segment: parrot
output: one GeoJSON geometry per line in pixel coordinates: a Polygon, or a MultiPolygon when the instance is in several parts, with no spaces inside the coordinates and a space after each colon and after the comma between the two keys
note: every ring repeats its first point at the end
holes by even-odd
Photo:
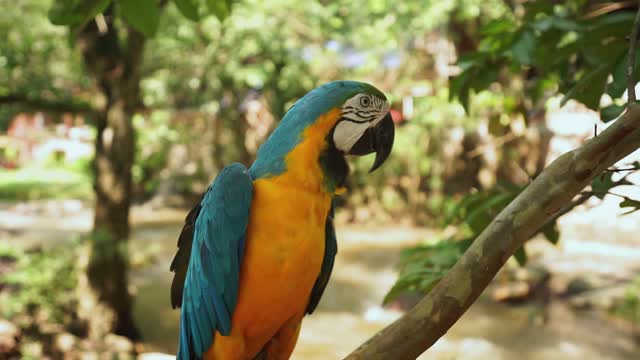
{"type": "Polygon", "coordinates": [[[369,173],[380,167],[392,152],[395,131],[388,100],[382,92],[369,83],[341,80],[326,83],[313,89],[293,104],[284,115],[276,128],[258,150],[254,161],[249,168],[237,162],[226,166],[219,172],[198,203],[187,215],[178,239],[178,249],[170,267],[174,277],[171,286],[172,308],[181,308],[177,359],[211,359],[222,360],[257,359],[279,360],[289,359],[296,345],[303,317],[314,312],[329,280],[337,252],[337,240],[333,222],[335,197],[346,192],[345,183],[350,170],[345,157],[376,154],[369,173]]]}

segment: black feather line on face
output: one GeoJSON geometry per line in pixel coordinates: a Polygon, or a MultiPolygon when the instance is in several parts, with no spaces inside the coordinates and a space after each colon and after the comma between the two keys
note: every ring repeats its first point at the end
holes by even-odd
{"type": "Polygon", "coordinates": [[[376,109],[381,110],[384,104],[384,101],[381,99],[377,97],[373,97],[373,102],[376,109]]]}
{"type": "Polygon", "coordinates": [[[342,109],[342,113],[339,121],[345,120],[354,123],[362,124],[372,122],[380,115],[386,101],[376,96],[370,96],[371,104],[365,108],[357,106],[347,105],[342,109]],[[360,119],[353,119],[354,116],[360,119]]]}
{"type": "Polygon", "coordinates": [[[378,114],[376,113],[369,115],[371,114],[364,114],[361,112],[359,112],[355,114],[364,120],[371,121],[377,117],[378,117],[378,114]]]}
{"type": "Polygon", "coordinates": [[[343,121],[347,121],[349,122],[361,124],[371,122],[368,120],[357,120],[344,117],[341,117],[338,121],[338,122],[343,121]]]}

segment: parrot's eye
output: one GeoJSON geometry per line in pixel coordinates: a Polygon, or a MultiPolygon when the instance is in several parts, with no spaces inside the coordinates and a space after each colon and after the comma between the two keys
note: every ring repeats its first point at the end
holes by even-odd
{"type": "Polygon", "coordinates": [[[360,105],[363,107],[369,107],[371,103],[370,97],[364,96],[360,98],[360,105]]]}

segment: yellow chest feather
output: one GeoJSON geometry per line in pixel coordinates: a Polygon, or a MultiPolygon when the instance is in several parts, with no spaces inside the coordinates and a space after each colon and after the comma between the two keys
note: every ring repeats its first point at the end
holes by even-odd
{"type": "Polygon", "coordinates": [[[335,109],[320,118],[305,131],[300,142],[286,158],[287,171],[276,176],[255,180],[245,253],[242,265],[240,291],[239,317],[250,326],[246,330],[260,332],[263,324],[268,324],[286,319],[294,313],[304,312],[313,286],[319,273],[324,256],[325,236],[325,224],[331,203],[332,194],[326,189],[324,176],[318,160],[326,145],[325,137],[339,116],[339,109],[335,109]]]}

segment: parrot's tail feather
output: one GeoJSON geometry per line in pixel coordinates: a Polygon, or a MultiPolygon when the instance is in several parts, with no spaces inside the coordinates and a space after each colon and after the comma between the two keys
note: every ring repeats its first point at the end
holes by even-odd
{"type": "Polygon", "coordinates": [[[171,302],[174,309],[182,306],[183,290],[190,257],[194,233],[195,222],[201,210],[201,206],[199,203],[190,211],[185,220],[185,224],[179,236],[178,243],[178,250],[170,266],[170,270],[175,273],[171,288],[171,302]]]}

